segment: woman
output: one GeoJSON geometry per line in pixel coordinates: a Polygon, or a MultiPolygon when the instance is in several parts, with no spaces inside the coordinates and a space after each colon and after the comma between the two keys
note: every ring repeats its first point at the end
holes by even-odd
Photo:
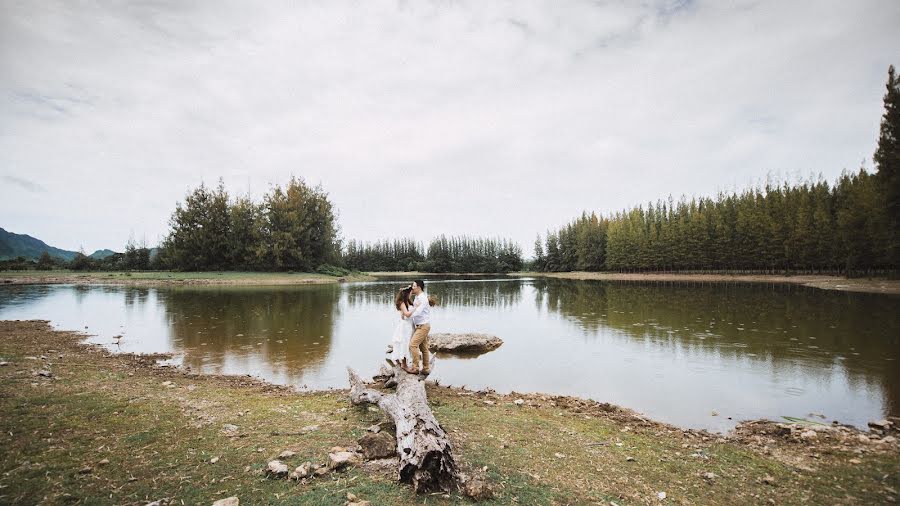
{"type": "Polygon", "coordinates": [[[404,312],[408,312],[411,305],[411,287],[407,287],[400,290],[395,297],[395,308],[397,312],[396,320],[391,341],[391,350],[389,354],[388,360],[399,365],[400,363],[405,370],[409,357],[409,351],[410,339],[414,330],[412,320],[404,316],[404,312]]]}

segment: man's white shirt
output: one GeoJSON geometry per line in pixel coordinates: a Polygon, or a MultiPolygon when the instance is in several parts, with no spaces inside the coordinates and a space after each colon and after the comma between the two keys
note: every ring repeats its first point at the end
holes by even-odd
{"type": "Polygon", "coordinates": [[[423,291],[414,299],[414,309],[411,315],[414,325],[430,324],[430,306],[427,299],[427,293],[423,291]]]}

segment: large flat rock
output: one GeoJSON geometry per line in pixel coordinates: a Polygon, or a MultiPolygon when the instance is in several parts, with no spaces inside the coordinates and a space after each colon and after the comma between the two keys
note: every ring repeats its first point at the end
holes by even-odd
{"type": "Polygon", "coordinates": [[[458,334],[444,333],[429,334],[429,349],[433,351],[454,352],[462,352],[466,353],[477,352],[485,352],[493,350],[502,345],[503,341],[499,337],[487,334],[475,333],[462,333],[458,334]]]}

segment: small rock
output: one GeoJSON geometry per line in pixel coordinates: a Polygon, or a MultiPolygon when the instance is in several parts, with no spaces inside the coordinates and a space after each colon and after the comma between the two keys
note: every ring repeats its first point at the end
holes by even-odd
{"type": "Polygon", "coordinates": [[[368,433],[369,432],[376,433],[376,434],[380,432],[381,431],[381,427],[378,423],[367,428],[368,433]]]}
{"type": "Polygon", "coordinates": [[[627,462],[631,462],[635,461],[634,457],[630,456],[626,456],[626,460],[627,462]]]}
{"type": "Polygon", "coordinates": [[[107,459],[105,458],[98,462],[98,466],[104,466],[109,464],[111,462],[107,459]]]}
{"type": "Polygon", "coordinates": [[[322,476],[326,474],[329,470],[328,468],[323,466],[318,468],[314,470],[314,475],[318,476],[322,476]]]}
{"type": "Polygon", "coordinates": [[[371,502],[367,500],[361,500],[363,501],[358,501],[348,502],[347,506],[371,506],[371,502]]]}
{"type": "Polygon", "coordinates": [[[770,475],[766,475],[761,479],[762,483],[772,486],[776,485],[776,481],[774,477],[770,475]]]}
{"type": "Polygon", "coordinates": [[[487,482],[481,479],[475,478],[470,479],[465,479],[463,487],[463,493],[468,497],[476,501],[488,500],[494,497],[494,493],[493,490],[487,482]]]}
{"type": "Polygon", "coordinates": [[[299,480],[308,477],[310,473],[310,469],[312,465],[310,462],[306,462],[295,468],[295,469],[290,475],[290,479],[299,480]]]}
{"type": "Polygon", "coordinates": [[[885,419],[881,420],[868,422],[868,426],[876,429],[883,430],[888,430],[893,423],[885,419]]]}
{"type": "Polygon", "coordinates": [[[361,448],[361,451],[365,460],[370,460],[374,459],[391,457],[396,455],[396,439],[392,435],[382,432],[380,433],[369,433],[362,437],[358,442],[361,448]]]}
{"type": "Polygon", "coordinates": [[[266,470],[266,474],[271,477],[278,478],[284,477],[288,475],[288,467],[284,464],[278,460],[274,460],[269,462],[266,470]]]}
{"type": "Polygon", "coordinates": [[[849,458],[849,463],[856,465],[860,464],[863,462],[859,459],[855,458],[851,458],[850,460],[849,458]]]}
{"type": "Polygon", "coordinates": [[[354,493],[348,492],[346,497],[349,502],[355,502],[358,500],[356,495],[352,494],[354,493]]]}
{"type": "Polygon", "coordinates": [[[859,434],[857,437],[859,442],[862,443],[870,443],[871,441],[868,436],[867,436],[863,434],[859,434]]]}
{"type": "Polygon", "coordinates": [[[346,451],[336,451],[338,452],[329,453],[329,468],[336,470],[341,469],[349,465],[353,464],[358,460],[356,454],[346,451]]]}
{"type": "Polygon", "coordinates": [[[880,443],[895,443],[897,440],[897,438],[893,436],[886,436],[880,440],[880,443]]]}
{"type": "Polygon", "coordinates": [[[295,452],[288,450],[284,450],[286,451],[281,452],[278,457],[280,459],[288,459],[293,457],[297,454],[295,452]]]}
{"type": "Polygon", "coordinates": [[[319,430],[319,426],[317,425],[311,425],[303,427],[299,430],[302,432],[310,432],[319,430]]]}
{"type": "Polygon", "coordinates": [[[93,469],[93,468],[89,466],[85,466],[78,471],[78,474],[88,474],[92,473],[93,469]]]}
{"type": "Polygon", "coordinates": [[[4,366],[8,366],[9,364],[9,362],[4,361],[0,361],[0,367],[4,366]]]}
{"type": "Polygon", "coordinates": [[[563,459],[567,457],[565,456],[567,455],[558,452],[554,453],[554,456],[559,459],[563,459]]]}
{"type": "Polygon", "coordinates": [[[657,494],[657,498],[661,501],[666,499],[667,495],[666,492],[658,492],[657,494]]]}
{"type": "Polygon", "coordinates": [[[719,416],[719,414],[716,410],[712,410],[711,412],[711,416],[719,416]]]}
{"type": "Polygon", "coordinates": [[[36,376],[46,377],[49,378],[53,377],[53,373],[47,370],[40,370],[35,373],[36,376]]]}
{"type": "Polygon", "coordinates": [[[212,506],[239,506],[239,498],[235,496],[234,496],[218,500],[213,503],[212,506]]]}
{"type": "Polygon", "coordinates": [[[716,477],[715,473],[710,472],[706,472],[701,474],[701,477],[705,480],[710,483],[713,483],[717,476],[716,477]]]}
{"type": "Polygon", "coordinates": [[[227,432],[237,432],[239,428],[235,425],[231,424],[224,424],[223,426],[223,430],[227,432]]]}
{"type": "Polygon", "coordinates": [[[214,464],[218,462],[220,459],[220,457],[218,456],[211,458],[209,461],[210,464],[214,464]]]}
{"type": "Polygon", "coordinates": [[[483,403],[487,405],[495,405],[495,402],[490,400],[484,400],[483,403]]]}
{"type": "Polygon", "coordinates": [[[175,386],[173,382],[171,381],[164,381],[166,382],[162,382],[161,385],[168,388],[172,388],[175,386]]]}
{"type": "Polygon", "coordinates": [[[523,405],[525,401],[522,399],[516,399],[514,402],[514,404],[518,406],[522,406],[523,405]]]}
{"type": "Polygon", "coordinates": [[[813,430],[809,430],[801,432],[800,437],[802,439],[815,439],[818,437],[816,432],[813,430]]]}

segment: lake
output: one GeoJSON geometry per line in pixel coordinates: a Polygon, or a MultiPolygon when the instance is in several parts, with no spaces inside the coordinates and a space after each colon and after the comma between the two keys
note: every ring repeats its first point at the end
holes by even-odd
{"type": "MultiPolygon", "coordinates": [[[[505,342],[499,349],[479,356],[456,357],[439,354],[432,377],[442,384],[478,389],[574,395],[631,408],[652,418],[680,426],[724,431],[742,419],[795,417],[826,422],[834,420],[864,428],[867,421],[900,414],[900,370],[897,365],[900,335],[900,297],[821,290],[791,285],[721,283],[713,284],[582,281],[549,279],[427,278],[427,290],[441,301],[433,313],[432,332],[481,332],[499,335],[505,342]]],[[[202,373],[249,374],[276,383],[311,389],[347,387],[347,365],[371,376],[381,366],[395,317],[391,301],[401,281],[383,280],[378,282],[297,286],[209,286],[144,288],[119,286],[28,285],[0,286],[0,319],[43,319],[64,330],[78,330],[92,335],[87,340],[121,352],[171,352],[175,362],[202,373]],[[123,335],[118,345],[111,338],[123,335]]]]}

